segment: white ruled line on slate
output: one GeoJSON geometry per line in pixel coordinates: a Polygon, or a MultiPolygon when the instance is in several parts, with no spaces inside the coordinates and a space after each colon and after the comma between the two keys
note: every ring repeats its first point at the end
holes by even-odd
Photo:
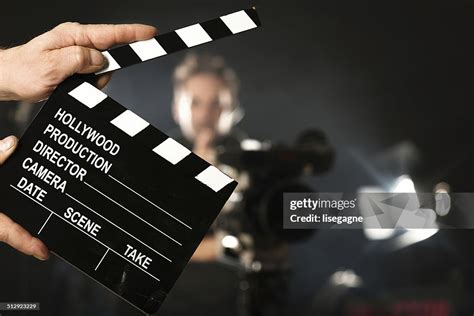
{"type": "Polygon", "coordinates": [[[86,185],[97,192],[125,210],[139,219],[146,224],[162,234],[177,244],[181,246],[183,245],[175,239],[159,229],[137,215],[131,211],[130,210],[114,200],[99,190],[88,183],[86,182],[82,182],[86,185]]]}
{"type": "Polygon", "coordinates": [[[109,177],[115,181],[131,191],[149,203],[160,210],[186,227],[190,229],[192,229],[192,227],[188,225],[181,220],[171,214],[159,206],[154,203],[125,184],[117,179],[110,175],[108,175],[109,177]]]}

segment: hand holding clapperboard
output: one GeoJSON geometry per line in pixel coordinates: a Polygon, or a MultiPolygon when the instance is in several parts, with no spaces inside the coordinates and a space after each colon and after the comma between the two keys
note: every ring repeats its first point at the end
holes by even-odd
{"type": "MultiPolygon", "coordinates": [[[[0,208],[15,221],[40,238],[55,253],[147,314],[156,312],[213,221],[237,185],[235,181],[141,118],[94,87],[96,75],[75,75],[59,85],[23,136],[16,152],[0,170],[0,193],[2,197],[0,208]]],[[[107,68],[95,74],[105,73],[258,27],[260,23],[255,9],[247,9],[157,36],[149,40],[137,42],[102,52],[109,62],[107,68]]]]}

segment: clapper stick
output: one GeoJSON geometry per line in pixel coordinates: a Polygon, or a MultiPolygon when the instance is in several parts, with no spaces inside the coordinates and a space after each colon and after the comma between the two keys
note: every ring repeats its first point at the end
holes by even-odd
{"type": "Polygon", "coordinates": [[[234,180],[143,119],[96,88],[93,83],[97,75],[129,66],[231,35],[257,28],[260,24],[254,8],[225,15],[213,20],[193,25],[143,41],[119,47],[103,52],[109,62],[107,68],[94,75],[74,75],[58,86],[23,136],[15,153],[0,170],[0,207],[8,216],[44,241],[53,253],[62,258],[146,314],[156,312],[219,212],[237,185],[234,180]]]}
{"type": "Polygon", "coordinates": [[[108,62],[108,66],[95,74],[105,73],[136,64],[199,45],[256,28],[261,25],[257,14],[255,8],[251,8],[229,14],[204,22],[195,24],[164,34],[158,35],[151,39],[143,41],[140,41],[103,52],[108,62]]]}

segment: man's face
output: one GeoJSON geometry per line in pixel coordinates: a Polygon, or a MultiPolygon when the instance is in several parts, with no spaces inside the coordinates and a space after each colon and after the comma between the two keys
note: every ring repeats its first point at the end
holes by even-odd
{"type": "Polygon", "coordinates": [[[191,99],[191,121],[193,129],[196,134],[200,133],[204,129],[210,129],[213,131],[217,131],[219,119],[223,110],[230,108],[230,94],[229,90],[225,85],[223,81],[214,75],[202,73],[204,74],[197,74],[189,78],[185,83],[183,87],[184,91],[191,99]]]}

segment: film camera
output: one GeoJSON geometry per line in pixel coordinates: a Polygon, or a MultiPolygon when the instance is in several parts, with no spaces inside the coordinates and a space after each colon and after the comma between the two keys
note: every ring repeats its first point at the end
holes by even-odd
{"type": "Polygon", "coordinates": [[[283,315],[288,294],[287,289],[290,270],[288,251],[289,243],[310,237],[315,232],[311,230],[283,230],[283,192],[308,192],[315,191],[303,178],[320,174],[330,169],[333,163],[335,154],[324,133],[318,130],[306,130],[298,136],[294,145],[274,144],[247,139],[231,145],[216,145],[217,157],[221,169],[239,182],[237,187],[214,224],[215,235],[221,242],[222,261],[235,265],[240,272],[240,292],[238,300],[238,316],[261,315],[283,315]]]}
{"type": "Polygon", "coordinates": [[[221,240],[222,260],[238,265],[242,273],[240,307],[240,315],[279,315],[282,310],[278,303],[286,300],[285,290],[290,269],[288,261],[288,247],[289,243],[310,237],[314,230],[283,230],[283,192],[313,192],[313,188],[303,180],[305,176],[317,175],[328,171],[332,166],[335,154],[324,133],[319,130],[306,130],[298,136],[294,145],[274,144],[252,140],[244,140],[235,146],[217,146],[217,158],[223,171],[238,180],[239,185],[215,222],[214,230],[216,235],[221,240]]]}
{"type": "Polygon", "coordinates": [[[224,233],[223,245],[226,249],[226,255],[233,256],[238,256],[247,251],[251,251],[252,262],[258,255],[278,248],[281,244],[306,238],[314,232],[310,230],[283,230],[283,192],[312,192],[312,188],[301,179],[306,175],[317,175],[325,172],[330,169],[333,163],[335,154],[324,133],[318,130],[309,130],[301,133],[293,146],[248,140],[242,141],[239,147],[217,147],[218,161],[225,166],[231,166],[231,173],[236,173],[240,184],[216,222],[216,230],[224,233]]]}

